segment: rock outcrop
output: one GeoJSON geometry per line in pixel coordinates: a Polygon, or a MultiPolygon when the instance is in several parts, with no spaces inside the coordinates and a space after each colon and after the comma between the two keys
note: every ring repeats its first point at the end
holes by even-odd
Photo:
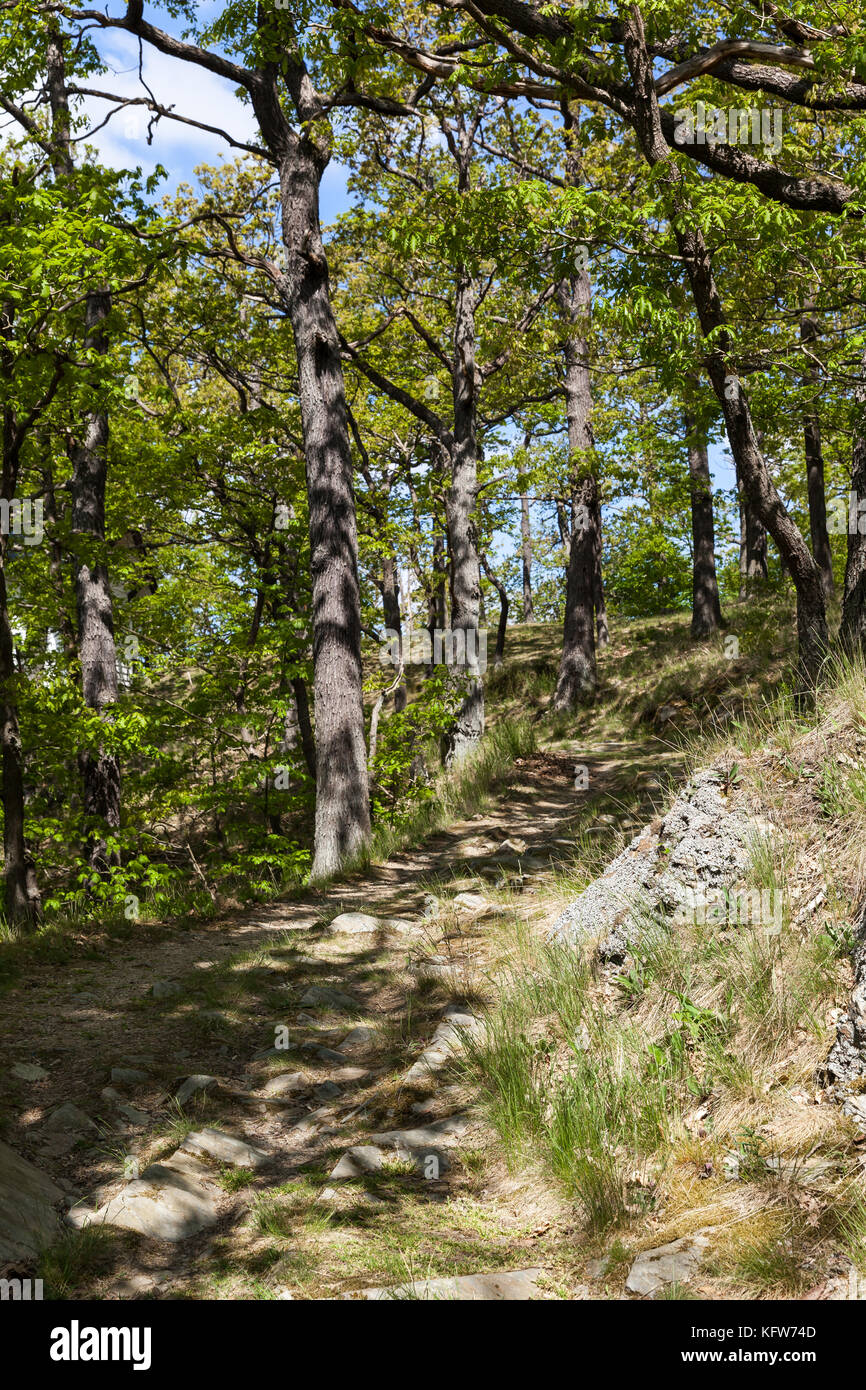
{"type": "Polygon", "coordinates": [[[656,828],[646,827],[556,921],[550,931],[553,939],[573,943],[584,937],[600,937],[599,955],[603,961],[622,961],[644,922],[654,915],[674,916],[691,910],[741,881],[746,864],[748,840],[758,830],[745,814],[729,809],[722,774],[710,769],[695,775],[656,828]]]}

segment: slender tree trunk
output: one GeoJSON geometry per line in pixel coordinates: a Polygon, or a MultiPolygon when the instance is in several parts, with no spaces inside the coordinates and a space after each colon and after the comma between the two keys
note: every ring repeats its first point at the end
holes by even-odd
{"type": "MultiPolygon", "coordinates": [[[[84,700],[87,707],[110,720],[110,708],[118,699],[118,679],[113,614],[113,603],[107,566],[100,555],[105,539],[105,501],[107,474],[108,417],[104,410],[93,411],[85,418],[80,439],[72,445],[72,484],[71,531],[76,540],[75,580],[77,608],[78,651],[84,700]]],[[[117,846],[108,843],[121,827],[121,777],[119,759],[115,754],[102,749],[80,755],[84,787],[84,810],[89,822],[88,856],[92,867],[104,876],[121,861],[117,846]]],[[[88,295],[86,312],[87,348],[106,355],[109,345],[103,326],[110,310],[110,297],[106,291],[88,295]]]]}
{"type": "MultiPolygon", "coordinates": [[[[469,272],[462,270],[457,285],[453,367],[454,438],[451,465],[451,481],[446,500],[448,534],[451,563],[452,629],[455,634],[462,633],[465,644],[465,656],[459,676],[464,688],[463,699],[446,746],[446,763],[453,766],[475,748],[484,733],[484,692],[479,663],[480,579],[474,515],[477,496],[477,382],[475,352],[475,285],[469,272]]],[[[464,173],[461,184],[469,177],[464,173]]]]}
{"type": "MultiPolygon", "coordinates": [[[[736,468],[740,523],[740,543],[739,560],[740,582],[738,599],[742,601],[768,579],[767,531],[750,502],[739,469],[736,468]]],[[[760,435],[755,435],[760,449],[760,435]]]]}
{"type": "Polygon", "coordinates": [[[601,502],[598,488],[596,488],[596,501],[594,523],[593,599],[596,617],[596,645],[599,652],[609,644],[609,631],[607,619],[603,580],[602,551],[602,523],[601,502]]]}
{"type": "MultiPolygon", "coordinates": [[[[842,647],[851,652],[859,649],[866,658],[866,534],[860,530],[861,519],[855,505],[854,514],[855,526],[848,525],[847,553],[841,621],[839,637],[842,647]]],[[[866,351],[861,358],[861,376],[855,388],[855,422],[852,441],[852,464],[850,486],[857,502],[866,499],[866,351]]]]}
{"type": "Polygon", "coordinates": [[[730,359],[731,346],[710,257],[702,233],[692,213],[680,170],[668,157],[669,150],[662,134],[651,60],[647,52],[641,11],[635,4],[628,11],[624,26],[624,47],[635,90],[633,125],[645,158],[650,166],[667,165],[659,182],[668,190],[672,223],[704,335],[713,339],[706,358],[709,378],[724,414],[730,449],[742,476],[746,500],[774,539],[794,581],[796,591],[799,657],[798,674],[799,695],[808,696],[814,689],[828,645],[825,603],[820,573],[801,534],[787,512],[772,481],[757,441],[746,393],[730,359]]]}
{"type": "Polygon", "coordinates": [[[500,608],[494,657],[494,666],[498,667],[503,664],[505,642],[509,609],[509,601],[506,587],[490,567],[486,557],[482,552],[479,556],[485,575],[496,590],[499,598],[500,608]]]}
{"type": "Polygon", "coordinates": [[[294,696],[302,749],[309,773],[315,784],[317,780],[317,762],[315,738],[311,718],[309,697],[306,680],[299,675],[292,678],[290,682],[294,696]]]}
{"type": "MultiPolygon", "coordinates": [[[[565,341],[565,394],[572,476],[568,558],[563,643],[553,703],[555,709],[570,710],[594,698],[597,684],[594,599],[598,541],[596,523],[600,515],[595,477],[591,471],[588,455],[594,444],[590,420],[591,399],[586,340],[576,332],[565,341]]],[[[574,283],[569,299],[573,323],[578,322],[579,306],[588,307],[589,285],[587,276],[584,284],[574,283]]]]}
{"type": "Polygon", "coordinates": [[[522,622],[530,622],[534,620],[531,577],[532,557],[532,548],[529,500],[527,494],[521,494],[521,530],[522,552],[522,622]]]}
{"type": "Polygon", "coordinates": [[[281,285],[292,328],[296,351],[307,482],[312,583],[314,688],[317,785],[313,879],[335,873],[368,842],[371,827],[363,711],[360,602],[356,519],[347,410],[338,335],[330,301],[328,273],[319,220],[319,182],[328,158],[314,145],[315,131],[299,137],[289,129],[279,132],[288,147],[280,163],[282,219],[288,266],[281,285]]]}
{"type": "Polygon", "coordinates": [[[693,638],[700,639],[710,635],[722,626],[722,622],[714,552],[714,522],[711,484],[706,437],[696,434],[696,421],[686,413],[684,424],[687,437],[693,546],[693,604],[691,632],[693,638]]]}
{"type": "MultiPolygon", "coordinates": [[[[382,571],[381,590],[385,628],[395,632],[402,637],[402,626],[396,556],[392,550],[388,549],[382,560],[382,571]]],[[[405,683],[401,682],[394,693],[394,706],[396,713],[405,709],[407,701],[407,692],[405,683]]],[[[406,633],[407,641],[411,640],[410,633],[406,633]]]]}
{"type": "Polygon", "coordinates": [[[595,563],[595,530],[593,523],[596,484],[592,474],[585,474],[575,494],[572,510],[572,529],[567,572],[563,648],[552,706],[559,710],[572,710],[578,705],[591,702],[596,693],[595,636],[592,598],[595,563]]]}
{"type": "MultiPolygon", "coordinates": [[[[41,902],[36,880],[35,867],[25,840],[24,757],[19,725],[15,683],[14,640],[8,605],[6,570],[8,536],[0,534],[0,747],[2,751],[2,800],[4,820],[4,905],[7,921],[19,931],[33,931],[41,917],[41,902]]],[[[3,413],[3,463],[1,497],[10,502],[16,490],[18,476],[17,455],[10,446],[14,423],[11,409],[7,406],[3,413]]],[[[2,325],[4,330],[12,321],[11,311],[4,311],[2,325]]]]}
{"type": "Polygon", "coordinates": [[[44,502],[45,518],[49,535],[49,572],[58,608],[60,633],[67,662],[73,662],[76,655],[76,634],[68,606],[69,596],[67,590],[68,575],[65,570],[62,549],[56,535],[58,519],[53,473],[50,463],[43,467],[44,502]]]}
{"type": "MultiPolygon", "coordinates": [[[[568,431],[571,507],[563,643],[553,705],[557,710],[571,710],[594,699],[597,685],[595,622],[596,569],[600,544],[597,538],[600,510],[592,456],[594,441],[591,423],[592,401],[587,332],[591,313],[592,293],[588,270],[578,261],[571,277],[558,282],[555,296],[569,328],[563,346],[565,365],[565,399],[568,431]]],[[[562,105],[566,143],[566,180],[570,186],[578,186],[582,174],[576,121],[568,105],[562,105]]]]}
{"type": "MultiPolygon", "coordinates": [[[[820,374],[817,366],[813,361],[807,371],[807,379],[813,389],[815,402],[804,418],[804,443],[812,552],[820,573],[825,597],[830,598],[834,591],[832,554],[827,525],[824,463],[820,425],[816,403],[820,382],[820,374]]],[[[800,327],[801,340],[805,347],[816,343],[819,337],[819,325],[810,311],[813,306],[809,305],[801,318],[800,327]]]]}
{"type": "Polygon", "coordinates": [[[25,841],[24,760],[15,693],[14,648],[8,605],[5,565],[6,536],[0,539],[0,690],[0,743],[2,747],[2,799],[4,822],[4,907],[7,921],[19,930],[32,931],[41,918],[41,903],[35,876],[35,867],[25,841]]]}

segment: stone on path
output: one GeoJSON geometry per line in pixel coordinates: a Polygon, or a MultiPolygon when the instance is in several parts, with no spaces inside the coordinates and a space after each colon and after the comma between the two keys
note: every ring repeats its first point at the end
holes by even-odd
{"type": "Polygon", "coordinates": [[[217,1203],[210,1170],[189,1155],[178,1153],[164,1163],[152,1164],[118,1194],[94,1212],[89,1212],[80,1204],[67,1214],[67,1220],[76,1227],[105,1224],[134,1231],[155,1239],[177,1242],[186,1239],[215,1224],[217,1220],[217,1203]]]}
{"type": "Polygon", "coordinates": [[[260,1168],[270,1162],[270,1155],[246,1142],[209,1126],[188,1135],[180,1149],[196,1156],[205,1155],[236,1167],[255,1169],[260,1168]]]}
{"type": "Polygon", "coordinates": [[[368,1174],[381,1172],[387,1165],[387,1161],[396,1159],[406,1163],[411,1163],[415,1171],[426,1177],[430,1176],[430,1160],[435,1160],[435,1178],[449,1167],[448,1161],[441,1149],[433,1150],[403,1146],[396,1143],[385,1147],[375,1144],[353,1146],[345,1152],[329,1175],[329,1181],[350,1180],[368,1174]]]}
{"type": "Polygon", "coordinates": [[[140,1069],[120,1066],[111,1068],[110,1077],[110,1081],[128,1084],[136,1084],[145,1082],[149,1080],[148,1074],[140,1069]]]}
{"type": "Polygon", "coordinates": [[[351,996],[332,988],[315,985],[309,987],[299,1002],[302,1007],[326,1007],[346,1011],[356,1010],[359,1002],[351,996]]]}
{"type": "Polygon", "coordinates": [[[403,1130],[396,1130],[373,1134],[371,1138],[373,1144],[404,1149],[426,1149],[434,1145],[452,1146],[457,1144],[471,1123],[464,1115],[453,1115],[427,1125],[403,1130]]]}
{"type": "Polygon", "coordinates": [[[369,1048],[373,1042],[375,1037],[374,1031],[370,1028],[365,1026],[359,1026],[354,1028],[344,1037],[337,1050],[341,1053],[352,1052],[369,1048]]]}
{"type": "Polygon", "coordinates": [[[10,1069],[11,1075],[18,1079],[31,1082],[43,1079],[48,1076],[48,1072],[38,1065],[31,1063],[19,1063],[12,1064],[10,1069]]]}
{"type": "Polygon", "coordinates": [[[335,1099],[342,1094],[342,1089],[340,1085],[332,1081],[327,1080],[314,1087],[313,1093],[316,1099],[321,1102],[329,1100],[335,1099]]]}
{"type": "Polygon", "coordinates": [[[328,926],[328,930],[333,933],[363,934],[376,932],[380,928],[381,919],[362,912],[343,912],[333,919],[328,926]]]}
{"type": "Polygon", "coordinates": [[[333,1073],[332,1081],[341,1084],[357,1083],[373,1075],[367,1068],[356,1066],[343,1066],[333,1073]]]}
{"type": "Polygon", "coordinates": [[[195,1095],[201,1092],[205,1092],[218,1083],[218,1079],[207,1074],[194,1074],[184,1080],[176,1093],[176,1099],[179,1105],[184,1106],[195,1095]]]}
{"type": "Polygon", "coordinates": [[[689,1282],[703,1259],[704,1252],[709,1242],[706,1236],[696,1235],[682,1238],[655,1249],[641,1252],[633,1263],[626,1282],[626,1288],[631,1292],[645,1296],[654,1294],[666,1286],[674,1283],[683,1284],[689,1282]]]}
{"type": "Polygon", "coordinates": [[[404,932],[415,930],[413,924],[403,919],[378,917],[362,912],[344,912],[335,917],[328,925],[327,930],[334,934],[370,934],[385,930],[404,932]]]}
{"type": "Polygon", "coordinates": [[[273,1077],[264,1085],[263,1093],[268,1096],[278,1096],[295,1093],[307,1089],[313,1084],[311,1078],[302,1072],[285,1072],[273,1077]]]}
{"type": "Polygon", "coordinates": [[[382,1168],[384,1156],[383,1151],[375,1145],[361,1145],[350,1148],[340,1159],[329,1175],[330,1181],[356,1178],[366,1174],[379,1172],[382,1168]]]}
{"type": "Polygon", "coordinates": [[[57,1239],[61,1230],[59,1219],[53,1207],[62,1200],[62,1193],[47,1175],[4,1143],[0,1142],[0,1265],[15,1261],[32,1259],[43,1248],[57,1239]]]}
{"type": "Polygon", "coordinates": [[[51,1113],[43,1123],[43,1129],[71,1133],[82,1133],[89,1129],[95,1129],[96,1125],[87,1114],[72,1102],[65,1102],[51,1113]]]}
{"type": "Polygon", "coordinates": [[[492,904],[480,894],[466,891],[458,894],[452,899],[452,906],[460,916],[468,917],[474,920],[478,919],[496,911],[492,904]]]}
{"type": "Polygon", "coordinates": [[[447,1007],[431,1041],[406,1074],[404,1081],[409,1084],[422,1084],[428,1081],[445,1066],[451,1056],[464,1046],[464,1031],[476,1032],[483,1027],[482,1020],[476,1015],[467,1012],[462,1005],[452,1004],[447,1007]]]}
{"type": "Polygon", "coordinates": [[[522,1270],[418,1280],[389,1288],[369,1288],[343,1294],[341,1299],[384,1300],[479,1301],[526,1301],[545,1297],[537,1282],[544,1272],[539,1268],[522,1270]]]}

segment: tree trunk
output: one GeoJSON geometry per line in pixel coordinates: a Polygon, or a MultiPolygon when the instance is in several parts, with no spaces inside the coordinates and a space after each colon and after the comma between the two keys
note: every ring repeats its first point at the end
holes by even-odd
{"type": "MultiPolygon", "coordinates": [[[[402,638],[402,627],[396,557],[390,547],[382,558],[382,571],[381,590],[385,628],[397,633],[402,638]]],[[[405,709],[407,701],[407,692],[405,683],[401,682],[394,693],[394,712],[400,712],[405,709]]],[[[407,642],[411,640],[411,635],[407,632],[406,637],[407,642]]]]}
{"type": "Polygon", "coordinates": [[[687,438],[693,546],[693,604],[691,634],[696,639],[707,637],[722,626],[722,622],[714,552],[714,522],[711,484],[706,437],[696,434],[696,421],[687,414],[684,421],[687,438]]]}
{"type": "Polygon", "coordinates": [[[521,494],[522,580],[522,622],[530,622],[534,620],[531,579],[532,551],[529,500],[527,494],[521,494]]]}
{"type": "Polygon", "coordinates": [[[65,658],[71,664],[76,657],[76,639],[75,628],[70,616],[69,595],[67,590],[68,574],[65,569],[61,544],[57,538],[58,519],[53,473],[50,462],[43,467],[44,506],[45,518],[49,535],[49,572],[59,615],[59,626],[65,658]]]}
{"type": "MultiPolygon", "coordinates": [[[[831,597],[834,591],[831,549],[827,525],[824,463],[820,425],[816,403],[804,417],[804,444],[812,553],[820,572],[825,598],[831,597]]],[[[801,340],[804,345],[816,343],[819,337],[819,326],[810,312],[811,304],[801,317],[800,328],[801,340]]],[[[807,372],[807,379],[812,386],[816,401],[820,384],[820,376],[817,365],[812,363],[807,372]]]]}
{"type": "Polygon", "coordinates": [[[572,530],[567,571],[563,646],[553,704],[556,710],[572,710],[579,705],[591,702],[596,692],[595,638],[592,596],[594,579],[596,543],[594,526],[596,482],[592,474],[586,474],[581,481],[572,509],[572,530]]]}
{"type": "MultiPolygon", "coordinates": [[[[35,868],[25,840],[24,763],[15,692],[14,641],[8,606],[6,567],[7,537],[0,537],[0,744],[2,748],[2,800],[4,821],[4,904],[7,921],[19,930],[32,931],[41,918],[41,903],[35,875],[35,868]]],[[[2,496],[11,501],[17,482],[17,464],[4,457],[2,496]]],[[[4,431],[4,447],[8,439],[10,413],[7,408],[4,431]]]]}
{"type": "Polygon", "coordinates": [[[598,652],[602,650],[609,644],[609,631],[607,619],[603,580],[602,555],[602,525],[601,502],[598,488],[596,488],[596,502],[594,524],[593,599],[596,617],[596,643],[598,652]]]}
{"type": "MultiPolygon", "coordinates": [[[[569,329],[563,345],[565,364],[564,386],[568,432],[571,506],[563,643],[553,705],[557,710],[571,710],[594,699],[597,684],[595,622],[596,567],[598,563],[600,510],[592,456],[594,444],[591,422],[592,400],[587,333],[591,311],[592,295],[590,277],[581,260],[577,259],[572,276],[557,283],[556,297],[569,329]]],[[[562,105],[566,144],[566,182],[575,188],[581,180],[581,165],[576,122],[568,105],[562,105]]]]}
{"type": "MultiPolygon", "coordinates": [[[[108,415],[98,408],[86,414],[79,434],[71,443],[71,532],[76,539],[74,568],[77,616],[77,645],[85,705],[101,715],[115,703],[119,694],[113,616],[113,603],[107,567],[100,553],[105,539],[105,498],[107,474],[108,415]]],[[[85,816],[89,819],[87,853],[91,867],[104,877],[120,862],[119,849],[107,842],[120,828],[121,788],[120,762],[116,755],[101,749],[96,753],[84,752],[79,756],[85,816]]],[[[51,161],[56,179],[75,180],[62,33],[56,25],[51,26],[46,58],[47,85],[52,117],[51,161]]],[[[112,305],[107,286],[87,294],[85,314],[85,348],[104,357],[109,349],[105,326],[112,305]]]]}
{"type": "Polygon", "coordinates": [[[494,657],[494,667],[503,665],[506,633],[509,609],[509,601],[506,587],[491,569],[485,555],[481,552],[480,559],[485,575],[496,590],[500,601],[500,608],[494,657]]]}
{"type": "Polygon", "coordinates": [[[347,410],[338,335],[330,301],[328,274],[319,221],[319,182],[327,160],[311,143],[316,132],[300,137],[290,130],[281,132],[289,146],[280,163],[282,219],[288,266],[281,282],[296,349],[308,495],[312,588],[314,687],[317,784],[313,878],[318,880],[335,872],[362,849],[370,837],[369,792],[364,731],[360,601],[356,519],[347,410]]]}
{"type": "Polygon", "coordinates": [[[669,150],[662,134],[651,61],[647,52],[641,12],[635,4],[629,9],[624,27],[624,49],[636,92],[632,125],[649,166],[666,165],[659,184],[668,190],[671,219],[704,336],[713,338],[706,357],[707,372],[723,412],[732,455],[743,479],[745,498],[776,543],[794,581],[797,597],[798,656],[798,694],[808,696],[814,689],[827,650],[828,640],[824,595],[819,571],[801,534],[787,512],[772,481],[757,440],[745,391],[730,359],[731,344],[709,254],[702,233],[693,215],[680,171],[669,158],[669,150]]]}
{"type": "MultiPolygon", "coordinates": [[[[597,522],[600,517],[596,482],[588,456],[594,444],[590,418],[592,404],[586,339],[575,330],[564,343],[565,367],[565,391],[571,471],[571,507],[563,643],[553,703],[555,709],[569,710],[594,699],[597,683],[594,598],[595,593],[598,541],[597,522]]],[[[590,299],[589,277],[584,272],[561,291],[560,301],[575,325],[588,310],[590,299]]]]}
{"type": "MultiPolygon", "coordinates": [[[[113,603],[107,566],[99,555],[105,540],[105,499],[107,475],[108,414],[95,410],[85,418],[80,439],[72,444],[71,529],[76,540],[75,580],[77,608],[78,649],[83,695],[87,707],[110,719],[110,708],[118,699],[118,680],[113,615],[113,603]]],[[[117,845],[109,846],[109,837],[120,829],[121,781],[119,758],[101,748],[97,753],[84,752],[79,759],[83,778],[85,815],[91,822],[88,833],[88,856],[91,866],[103,876],[121,861],[117,845]]],[[[109,346],[103,326],[112,305],[107,290],[88,295],[86,313],[86,347],[104,355],[109,346]]]]}
{"type": "Polygon", "coordinates": [[[475,356],[475,284],[466,270],[460,272],[457,288],[453,368],[454,438],[451,465],[451,481],[446,498],[447,527],[451,560],[452,629],[455,634],[463,634],[464,656],[460,678],[464,692],[454,727],[449,736],[446,747],[446,762],[449,766],[459,762],[476,747],[484,732],[484,693],[479,664],[480,579],[475,527],[473,516],[477,497],[477,450],[476,427],[477,382],[475,356]]]}
{"type": "MultiPolygon", "coordinates": [[[[855,528],[848,524],[847,553],[841,621],[839,637],[842,647],[852,653],[859,649],[866,658],[866,534],[860,531],[859,513],[855,507],[855,528]]],[[[866,351],[861,358],[861,375],[855,389],[855,421],[852,443],[852,464],[850,488],[858,502],[866,497],[866,351]]]]}

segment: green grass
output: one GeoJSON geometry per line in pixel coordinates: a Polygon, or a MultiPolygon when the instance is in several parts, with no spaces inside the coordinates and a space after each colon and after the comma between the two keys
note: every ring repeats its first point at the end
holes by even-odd
{"type": "Polygon", "coordinates": [[[38,1277],[44,1281],[44,1298],[60,1300],[72,1297],[81,1286],[98,1274],[110,1268],[116,1251],[118,1237],[116,1232],[104,1226],[91,1225],[79,1230],[69,1230],[54,1244],[43,1252],[38,1262],[38,1277]]]}

